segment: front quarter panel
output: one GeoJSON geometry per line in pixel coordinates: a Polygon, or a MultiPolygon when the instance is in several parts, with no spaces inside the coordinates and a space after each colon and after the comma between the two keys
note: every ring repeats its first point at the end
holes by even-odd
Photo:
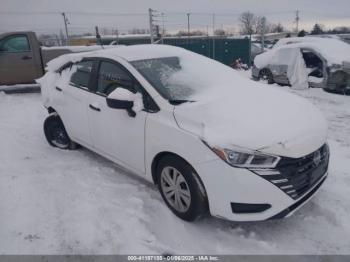
{"type": "Polygon", "coordinates": [[[172,111],[162,110],[157,113],[149,114],[147,118],[145,130],[145,147],[146,169],[147,179],[151,181],[152,179],[152,163],[156,156],[161,153],[168,152],[175,154],[186,160],[189,163],[196,169],[197,164],[217,159],[217,156],[213,153],[210,150],[198,137],[190,133],[179,128],[174,118],[172,111]]]}

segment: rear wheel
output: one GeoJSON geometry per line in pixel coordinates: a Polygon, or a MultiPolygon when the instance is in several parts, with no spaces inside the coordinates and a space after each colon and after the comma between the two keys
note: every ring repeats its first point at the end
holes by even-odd
{"type": "Polygon", "coordinates": [[[162,158],[157,167],[158,187],[164,201],[174,214],[180,218],[187,221],[192,221],[206,213],[208,208],[206,199],[201,185],[199,180],[191,166],[183,160],[175,156],[168,155],[162,158]]]}
{"type": "Polygon", "coordinates": [[[269,69],[265,68],[261,70],[259,74],[259,80],[261,80],[265,81],[269,84],[273,84],[274,83],[273,76],[272,72],[269,69]]]}
{"type": "Polygon", "coordinates": [[[77,148],[77,144],[70,139],[66,131],[62,121],[60,118],[57,114],[58,113],[51,113],[46,119],[44,123],[44,130],[45,136],[48,142],[51,146],[56,147],[63,149],[72,149],[72,150],[77,148]]]}

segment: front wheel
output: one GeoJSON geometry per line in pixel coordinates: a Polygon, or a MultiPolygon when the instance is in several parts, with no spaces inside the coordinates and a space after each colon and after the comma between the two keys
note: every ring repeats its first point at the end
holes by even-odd
{"type": "Polygon", "coordinates": [[[66,131],[62,121],[59,116],[55,113],[51,113],[46,119],[44,123],[44,133],[46,138],[48,142],[51,146],[56,147],[63,149],[75,149],[77,148],[77,144],[70,139],[66,131]]]}
{"type": "Polygon", "coordinates": [[[265,81],[269,84],[273,84],[274,83],[273,76],[272,72],[269,69],[265,68],[261,70],[259,74],[259,80],[261,80],[265,81]]]}
{"type": "Polygon", "coordinates": [[[190,165],[181,159],[170,155],[163,158],[158,165],[157,169],[158,187],[163,199],[172,212],[181,219],[188,221],[193,221],[197,218],[206,213],[208,208],[204,190],[200,183],[201,183],[190,165]]]}

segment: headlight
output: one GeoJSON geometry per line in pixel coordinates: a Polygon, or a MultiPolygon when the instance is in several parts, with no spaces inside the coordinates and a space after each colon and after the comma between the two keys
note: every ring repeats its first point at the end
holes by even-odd
{"type": "Polygon", "coordinates": [[[246,151],[246,152],[234,150],[217,148],[218,147],[213,147],[215,148],[211,148],[220,158],[229,164],[236,167],[255,168],[275,168],[278,163],[281,157],[263,154],[256,152],[252,152],[246,151]]]}

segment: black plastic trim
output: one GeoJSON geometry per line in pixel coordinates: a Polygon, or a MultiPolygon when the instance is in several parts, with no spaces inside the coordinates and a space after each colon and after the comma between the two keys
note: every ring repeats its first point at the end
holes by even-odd
{"type": "Polygon", "coordinates": [[[231,202],[231,208],[233,213],[242,214],[255,213],[259,213],[271,208],[271,205],[269,204],[257,204],[241,203],[237,203],[231,202]]]}
{"type": "Polygon", "coordinates": [[[287,215],[296,209],[310,198],[312,197],[321,186],[323,184],[327,177],[327,175],[319,182],[320,183],[316,186],[308,193],[302,198],[298,201],[286,209],[268,219],[268,220],[279,219],[286,217],[287,215]]]}

